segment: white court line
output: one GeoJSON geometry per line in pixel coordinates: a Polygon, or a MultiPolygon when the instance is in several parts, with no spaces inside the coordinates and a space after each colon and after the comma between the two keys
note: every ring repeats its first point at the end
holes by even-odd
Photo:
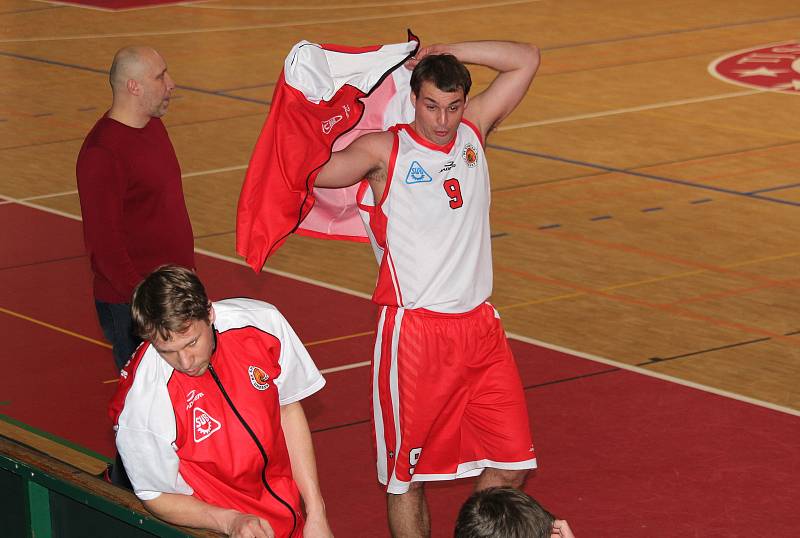
{"type": "Polygon", "coordinates": [[[72,214],[55,209],[28,202],[21,199],[17,199],[6,195],[0,194],[0,198],[4,198],[7,200],[0,203],[3,204],[16,203],[20,205],[40,210],[78,221],[82,221],[81,218],[72,214]]]}
{"type": "MultiPolygon", "coordinates": [[[[771,92],[769,90],[748,90],[744,91],[733,92],[716,95],[655,103],[633,107],[549,119],[501,126],[496,129],[498,132],[570,122],[656,109],[739,97],[771,92]]],[[[248,164],[239,165],[182,174],[181,178],[187,178],[230,171],[247,169],[248,164]]],[[[76,194],[78,190],[70,190],[61,192],[17,199],[13,202],[18,202],[43,199],[76,194]]],[[[2,204],[12,202],[0,202],[2,204]]]]}
{"type": "Polygon", "coordinates": [[[554,124],[580,120],[597,118],[634,112],[705,102],[752,95],[762,93],[769,92],[769,90],[749,90],[745,91],[733,92],[702,97],[660,102],[651,104],[605,111],[530,122],[501,126],[496,129],[498,132],[538,126],[554,124]]]}
{"type": "Polygon", "coordinates": [[[363,367],[368,366],[372,363],[369,361],[365,361],[363,362],[359,362],[320,370],[322,374],[332,373],[363,367]]]}
{"type": "Polygon", "coordinates": [[[246,169],[248,165],[244,164],[242,165],[238,165],[220,168],[203,171],[194,172],[182,174],[181,178],[187,178],[218,173],[246,169]]]}
{"type": "MultiPolygon", "coordinates": [[[[261,271],[268,273],[277,275],[331,290],[366,299],[371,299],[371,295],[335,285],[287,272],[264,267],[261,271]]],[[[16,203],[28,207],[82,222],[82,218],[78,216],[62,211],[5,195],[0,194],[0,198],[7,199],[0,204],[16,203]]],[[[250,266],[242,259],[232,257],[210,251],[200,248],[194,248],[195,252],[217,259],[248,267],[250,266]]]]}
{"type": "MultiPolygon", "coordinates": [[[[70,190],[61,192],[40,195],[4,201],[0,201],[0,205],[11,203],[20,203],[29,201],[46,199],[77,194],[78,190],[70,190]]],[[[237,166],[232,166],[202,171],[188,173],[180,175],[182,179],[225,172],[230,171],[246,169],[248,165],[235,165],[237,166]]]]}
{"type": "MultiPolygon", "coordinates": [[[[762,93],[769,93],[771,90],[744,90],[746,91],[733,92],[702,97],[660,102],[651,104],[579,115],[568,116],[537,121],[506,125],[495,129],[499,132],[563,123],[643,111],[732,98],[747,96],[762,93]]],[[[248,164],[239,165],[182,174],[181,178],[187,178],[230,171],[247,169],[248,164]]],[[[77,194],[77,190],[66,191],[23,198],[12,200],[18,203],[77,194]]],[[[0,202],[0,205],[12,203],[12,201],[0,202]]]]}
{"type": "MultiPolygon", "coordinates": [[[[656,109],[739,97],[770,92],[770,90],[748,90],[744,91],[733,92],[702,97],[660,102],[651,104],[579,115],[568,116],[537,121],[501,126],[496,129],[498,132],[570,122],[656,109]]],[[[181,178],[187,178],[224,172],[245,169],[249,166],[245,164],[183,174],[181,178]]],[[[14,200],[16,202],[44,199],[76,194],[77,190],[62,192],[23,198],[14,200]]],[[[0,202],[1,205],[12,202],[0,202]]]]}
{"type": "MultiPolygon", "coordinates": [[[[287,272],[264,267],[262,271],[324,288],[369,300],[371,299],[371,295],[335,285],[287,272]]],[[[228,256],[199,248],[195,248],[195,252],[214,258],[221,260],[248,267],[250,266],[242,259],[228,256]]]]}
{"type": "Polygon", "coordinates": [[[800,416],[800,411],[761,400],[714,388],[706,385],[685,380],[669,375],[656,372],[644,368],[589,354],[512,333],[507,333],[508,337],[527,343],[593,361],[631,371],[640,374],[725,397],[739,401],[796,416],[800,416]]]}
{"type": "Polygon", "coordinates": [[[414,16],[467,11],[538,2],[543,0],[508,0],[504,1],[484,3],[475,5],[451,7],[430,10],[412,11],[399,13],[352,17],[336,18],[323,18],[315,20],[308,20],[252,25],[165,31],[135,32],[111,34],[85,34],[81,35],[0,39],[0,43],[62,41],[88,39],[106,39],[151,36],[162,36],[195,34],[219,32],[229,32],[327,24],[336,24],[346,22],[353,22],[399,18],[406,18],[414,16]]]}
{"type": "MultiPolygon", "coordinates": [[[[573,350],[512,333],[507,333],[508,337],[520,341],[576,356],[581,358],[631,371],[643,375],[718,395],[727,398],[776,411],[800,417],[800,411],[701,384],[688,381],[675,377],[605,358],[573,350]]],[[[370,295],[286,272],[269,269],[262,269],[262,271],[282,276],[365,299],[370,299],[370,295]]],[[[19,203],[26,206],[80,221],[80,218],[70,214],[32,203],[19,201],[0,194],[0,197],[19,203]]],[[[242,260],[196,248],[196,252],[218,259],[246,266],[247,264],[242,260]]],[[[326,371],[333,372],[357,368],[369,365],[369,361],[365,361],[332,368],[326,371]]]]}

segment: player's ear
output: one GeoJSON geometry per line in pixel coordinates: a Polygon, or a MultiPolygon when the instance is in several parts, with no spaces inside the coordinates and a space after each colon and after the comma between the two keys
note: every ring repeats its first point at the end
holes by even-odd
{"type": "Polygon", "coordinates": [[[412,90],[409,95],[412,106],[413,107],[415,107],[417,97],[413,90],[412,90]]]}
{"type": "Polygon", "coordinates": [[[215,321],[215,311],[212,304],[209,307],[209,324],[213,324],[215,321]]]}

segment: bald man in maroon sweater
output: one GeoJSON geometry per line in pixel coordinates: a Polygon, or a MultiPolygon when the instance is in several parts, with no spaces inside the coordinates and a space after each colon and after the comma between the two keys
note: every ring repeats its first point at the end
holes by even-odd
{"type": "Polygon", "coordinates": [[[94,276],[94,296],[99,319],[105,336],[112,343],[116,366],[121,369],[140,342],[131,331],[130,302],[133,289],[142,279],[158,266],[169,263],[194,268],[194,244],[191,226],[183,195],[180,167],[173,147],[160,117],[165,114],[175,85],[160,54],[150,47],[126,47],[116,53],[109,73],[113,99],[111,108],[95,125],[87,136],[78,156],[76,173],[83,220],[84,238],[94,276]]]}

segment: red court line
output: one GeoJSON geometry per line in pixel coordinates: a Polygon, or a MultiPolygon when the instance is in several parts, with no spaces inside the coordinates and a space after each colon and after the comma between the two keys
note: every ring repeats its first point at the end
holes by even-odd
{"type": "MultiPolygon", "coordinates": [[[[604,537],[736,536],[755,526],[769,536],[791,536],[796,527],[795,500],[800,493],[795,471],[800,465],[800,430],[797,417],[583,359],[569,353],[511,340],[525,385],[534,385],[526,392],[541,469],[529,480],[525,488],[556,513],[569,518],[579,536],[604,537]]],[[[5,360],[17,375],[0,377],[0,401],[9,400],[1,394],[13,394],[3,413],[109,455],[112,434],[104,423],[107,387],[98,382],[113,368],[108,350],[9,316],[0,334],[11,346],[5,360]]],[[[328,375],[328,386],[306,403],[313,429],[322,430],[314,434],[320,477],[332,525],[338,536],[386,536],[383,495],[375,484],[372,449],[367,421],[369,369],[362,368],[328,375]]],[[[213,296],[237,294],[268,298],[282,309],[306,342],[373,329],[375,308],[366,300],[276,275],[252,273],[247,267],[200,255],[198,267],[213,296]]],[[[24,294],[8,293],[9,285],[26,286],[20,269],[0,270],[0,307],[5,296],[14,298],[18,308],[41,309],[51,296],[65,297],[49,308],[52,316],[75,317],[73,310],[61,311],[62,306],[90,295],[87,268],[81,271],[75,259],[30,266],[27,270],[56,269],[60,278],[29,283],[24,294]],[[59,283],[57,291],[41,283],[59,283]]],[[[435,537],[451,536],[455,512],[472,487],[469,480],[429,487],[435,537]]],[[[320,362],[343,364],[354,354],[371,353],[370,339],[362,337],[346,344],[341,341],[312,348],[320,362]]],[[[96,323],[90,307],[80,325],[96,323]]],[[[79,222],[63,220],[59,226],[79,230],[79,222]]],[[[37,212],[31,209],[24,223],[34,223],[37,212]]],[[[46,245],[51,231],[42,230],[42,245],[46,245]]]]}

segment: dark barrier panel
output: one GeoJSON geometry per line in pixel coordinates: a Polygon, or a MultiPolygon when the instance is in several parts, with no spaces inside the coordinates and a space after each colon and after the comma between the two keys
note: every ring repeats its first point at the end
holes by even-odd
{"type": "Polygon", "coordinates": [[[24,480],[18,475],[6,470],[0,470],[0,533],[9,538],[24,538],[28,536],[27,529],[27,513],[26,490],[24,480]]]}
{"type": "Polygon", "coordinates": [[[123,522],[91,507],[78,502],[68,497],[55,492],[50,492],[50,509],[53,537],[64,538],[78,538],[112,536],[116,538],[134,538],[159,536],[123,522]]]}
{"type": "Polygon", "coordinates": [[[166,538],[191,537],[219,537],[216,533],[170,526],[150,516],[131,492],[113,486],[95,477],[0,435],[0,534],[5,538],[78,538],[96,537],[133,538],[160,537],[166,538]]]}

